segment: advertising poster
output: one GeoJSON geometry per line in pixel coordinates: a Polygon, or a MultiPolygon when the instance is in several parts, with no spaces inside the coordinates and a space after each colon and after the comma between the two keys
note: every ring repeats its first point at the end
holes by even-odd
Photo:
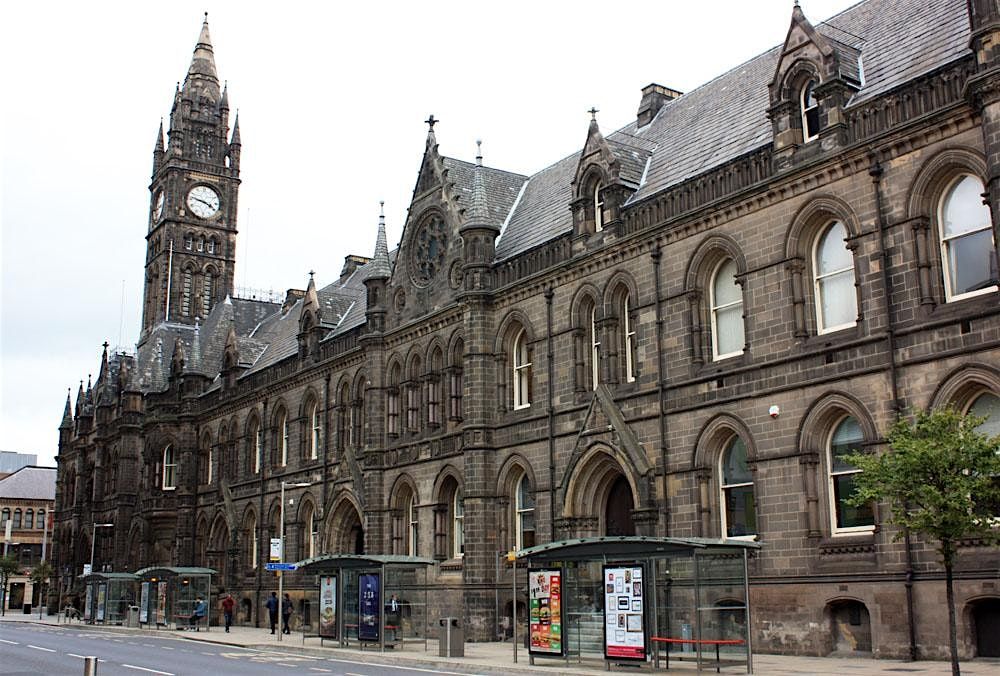
{"type": "Polygon", "coordinates": [[[96,620],[102,623],[105,619],[105,613],[106,599],[107,585],[102,584],[98,585],[97,596],[97,607],[96,620]]]}
{"type": "Polygon", "coordinates": [[[157,588],[156,623],[165,625],[167,622],[166,613],[167,581],[160,581],[157,588]]]}
{"type": "Polygon", "coordinates": [[[535,569],[528,572],[529,588],[529,652],[535,654],[563,655],[563,651],[561,614],[562,598],[561,573],[559,569],[535,569]]]}
{"type": "Polygon", "coordinates": [[[93,607],[93,597],[95,585],[90,584],[86,586],[85,596],[84,619],[86,621],[90,621],[92,617],[93,607]]]}
{"type": "Polygon", "coordinates": [[[149,592],[150,582],[143,582],[141,586],[139,610],[139,622],[145,624],[149,622],[149,592]]]}
{"type": "Polygon", "coordinates": [[[337,577],[333,575],[323,575],[320,579],[319,634],[323,638],[337,638],[337,577]]]}
{"type": "Polygon", "coordinates": [[[380,633],[380,611],[381,605],[380,576],[377,572],[359,575],[359,618],[358,637],[360,641],[379,641],[380,633]]]}
{"type": "Polygon", "coordinates": [[[605,600],[605,658],[644,660],[646,655],[646,641],[644,629],[644,587],[642,566],[636,564],[626,565],[603,566],[603,573],[605,600]]]}

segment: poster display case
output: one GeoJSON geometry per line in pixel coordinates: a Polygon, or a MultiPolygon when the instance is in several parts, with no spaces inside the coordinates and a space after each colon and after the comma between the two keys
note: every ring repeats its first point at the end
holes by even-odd
{"type": "Polygon", "coordinates": [[[562,634],[562,597],[562,573],[560,569],[533,569],[528,571],[529,590],[529,653],[545,655],[563,655],[564,645],[562,634]]]}
{"type": "Polygon", "coordinates": [[[604,593],[605,597],[604,630],[604,652],[606,658],[645,660],[647,651],[647,642],[644,617],[645,613],[644,594],[645,585],[642,564],[610,564],[603,567],[604,593]]]}

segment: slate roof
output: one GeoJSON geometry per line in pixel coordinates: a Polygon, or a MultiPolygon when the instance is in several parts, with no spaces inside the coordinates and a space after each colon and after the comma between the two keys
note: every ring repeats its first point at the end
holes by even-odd
{"type": "MultiPolygon", "coordinates": [[[[513,206],[521,187],[527,178],[523,175],[483,166],[483,183],[488,211],[488,219],[486,224],[500,226],[513,206]]],[[[471,207],[474,181],[475,164],[448,157],[442,157],[444,165],[449,171],[447,181],[453,184],[452,191],[459,199],[459,203],[466,209],[471,207]]]]}
{"type": "Polygon", "coordinates": [[[52,468],[33,466],[25,466],[0,480],[0,499],[55,500],[57,468],[52,468]]]}
{"type": "MultiPolygon", "coordinates": [[[[637,138],[654,147],[646,179],[632,199],[639,200],[771,143],[771,125],[766,113],[769,103],[768,85],[774,75],[781,47],[777,46],[663,106],[651,123],[640,129],[635,121],[606,137],[611,146],[637,138]]],[[[908,81],[970,54],[968,17],[964,0],[868,0],[814,26],[819,33],[836,41],[833,46],[845,58],[860,48],[864,84],[848,104],[855,105],[884,93],[908,81]]],[[[530,177],[526,188],[497,244],[497,258],[503,260],[572,230],[571,185],[580,153],[575,153],[530,177]]]]}

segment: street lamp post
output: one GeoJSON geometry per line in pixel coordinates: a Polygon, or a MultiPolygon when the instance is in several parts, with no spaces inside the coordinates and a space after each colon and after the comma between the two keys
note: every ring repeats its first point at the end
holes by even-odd
{"type": "Polygon", "coordinates": [[[104,523],[100,524],[94,523],[92,526],[92,543],[90,557],[90,569],[91,575],[94,571],[94,561],[96,538],[96,530],[99,528],[109,528],[115,525],[112,523],[104,523]]]}
{"type": "MultiPolygon", "coordinates": [[[[284,563],[285,557],[285,544],[284,539],[285,517],[285,488],[299,488],[308,487],[312,484],[308,482],[288,482],[282,481],[280,489],[280,521],[279,530],[280,552],[281,563],[284,563]]],[[[279,584],[278,595],[278,607],[279,615],[283,616],[283,604],[284,600],[283,585],[284,571],[278,571],[278,580],[279,584]]],[[[278,641],[282,641],[283,626],[279,626],[278,641]]],[[[284,618],[279,616],[279,620],[284,618]]]]}

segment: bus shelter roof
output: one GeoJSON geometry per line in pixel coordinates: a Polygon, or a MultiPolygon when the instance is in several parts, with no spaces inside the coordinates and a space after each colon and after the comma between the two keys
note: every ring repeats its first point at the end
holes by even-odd
{"type": "Polygon", "coordinates": [[[606,557],[639,557],[654,558],[672,555],[687,554],[697,550],[714,549],[760,549],[760,543],[741,539],[656,537],[646,536],[604,536],[570,539],[542,544],[515,552],[517,558],[544,561],[602,559],[606,557]]]}
{"type": "Polygon", "coordinates": [[[138,575],[132,573],[122,572],[110,572],[106,573],[98,572],[79,576],[85,583],[113,580],[138,581],[139,579],[138,575]]]}
{"type": "Polygon", "coordinates": [[[214,569],[199,567],[172,567],[154,566],[141,569],[135,572],[135,575],[139,577],[147,577],[156,576],[160,577],[173,576],[213,575],[217,573],[214,569]]]}
{"type": "Polygon", "coordinates": [[[296,565],[297,570],[308,572],[317,572],[339,568],[363,568],[375,566],[415,567],[434,565],[437,561],[428,558],[400,555],[370,555],[348,554],[325,554],[299,561],[296,565]]]}

